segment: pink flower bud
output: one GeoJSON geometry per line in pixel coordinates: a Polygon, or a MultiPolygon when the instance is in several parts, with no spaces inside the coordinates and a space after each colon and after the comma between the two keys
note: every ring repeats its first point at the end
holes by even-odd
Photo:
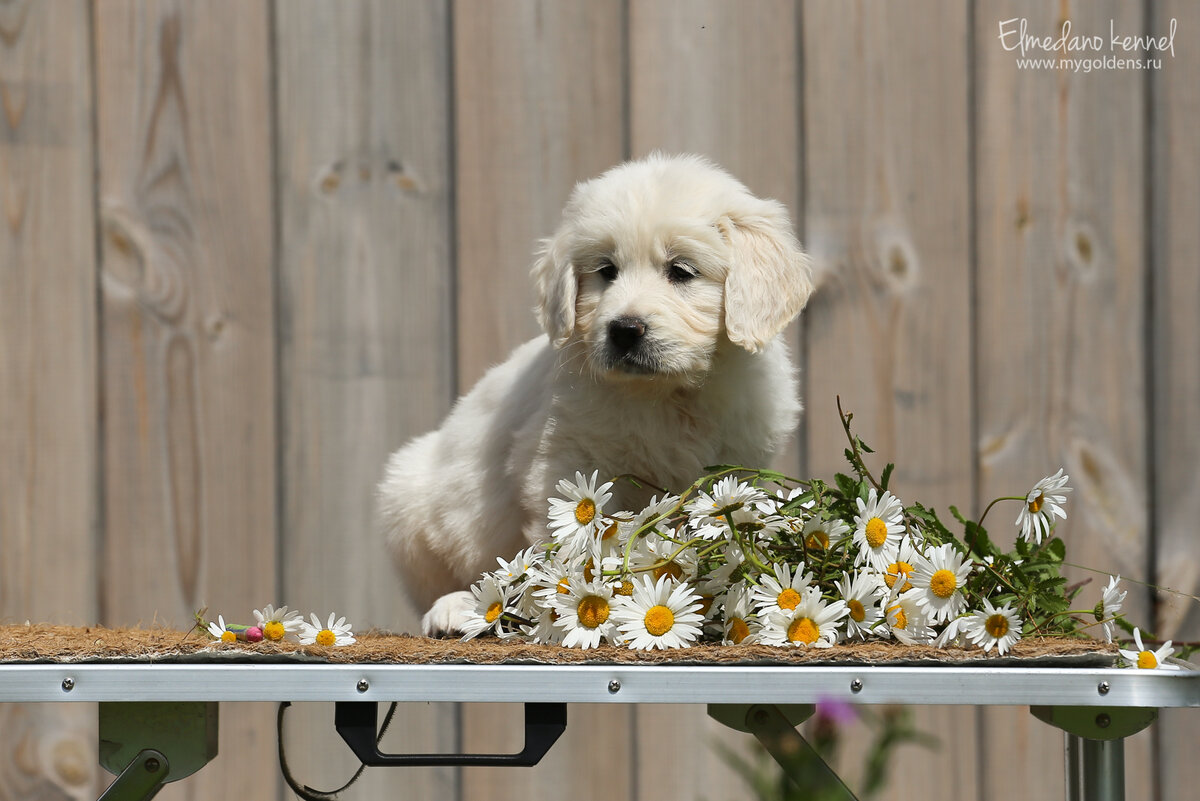
{"type": "Polygon", "coordinates": [[[248,628],[245,633],[246,640],[250,642],[258,642],[262,641],[264,637],[262,629],[256,626],[248,628]]]}

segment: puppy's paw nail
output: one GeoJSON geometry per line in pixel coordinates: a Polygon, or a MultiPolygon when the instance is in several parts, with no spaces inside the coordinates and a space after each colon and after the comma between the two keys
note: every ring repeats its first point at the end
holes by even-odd
{"type": "Polygon", "coordinates": [[[474,607],[474,597],[470,591],[459,591],[444,595],[437,600],[422,619],[422,631],[425,636],[434,637],[460,636],[463,632],[465,623],[470,612],[474,607]]]}

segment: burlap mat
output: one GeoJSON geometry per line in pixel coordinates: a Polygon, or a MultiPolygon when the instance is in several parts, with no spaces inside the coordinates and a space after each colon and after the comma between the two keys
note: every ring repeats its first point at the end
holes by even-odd
{"type": "Polygon", "coordinates": [[[674,665],[904,665],[927,666],[1097,667],[1113,665],[1117,647],[1091,639],[1035,638],[1019,641],[1004,658],[978,649],[937,648],[880,641],[840,645],[827,649],[780,648],[760,645],[735,646],[703,645],[681,650],[644,652],[608,646],[585,650],[483,638],[466,642],[372,632],[361,634],[354,645],[336,647],[302,646],[290,643],[218,643],[201,633],[166,629],[79,627],[36,624],[0,626],[0,663],[159,662],[221,663],[236,662],[446,664],[651,664],[674,665]]]}

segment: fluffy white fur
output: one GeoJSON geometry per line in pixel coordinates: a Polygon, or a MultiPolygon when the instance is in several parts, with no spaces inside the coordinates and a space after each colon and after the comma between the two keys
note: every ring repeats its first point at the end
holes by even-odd
{"type": "MultiPolygon", "coordinates": [[[[779,333],[804,305],[812,289],[810,269],[781,203],[757,198],[729,174],[698,157],[655,156],[616,167],[574,189],[557,232],[543,243],[532,273],[538,296],[537,316],[546,334],[517,348],[507,361],[491,369],[457,404],[441,428],[416,439],[393,454],[379,486],[380,513],[391,552],[412,600],[427,612],[422,624],[425,634],[456,632],[472,597],[463,589],[496,564],[495,559],[547,538],[547,501],[559,479],[598,470],[603,479],[630,472],[676,492],[691,484],[707,465],[722,463],[762,465],[791,434],[800,411],[793,366],[779,333]],[[614,323],[642,334],[621,339],[612,332],[614,323]]],[[[649,496],[624,483],[616,485],[612,508],[640,509],[649,496]]]]}

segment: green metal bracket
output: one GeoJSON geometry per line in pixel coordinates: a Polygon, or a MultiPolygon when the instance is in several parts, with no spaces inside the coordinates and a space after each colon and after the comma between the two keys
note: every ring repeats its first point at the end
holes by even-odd
{"type": "Polygon", "coordinates": [[[1119,707],[1121,708],[1036,706],[1030,708],[1031,713],[1040,720],[1075,736],[1092,740],[1110,740],[1123,739],[1145,729],[1157,719],[1158,710],[1153,708],[1119,707]]]}
{"type": "Polygon", "coordinates": [[[795,728],[815,712],[814,705],[741,705],[709,704],[708,709],[709,716],[733,729],[753,734],[782,768],[791,781],[810,798],[846,801],[857,801],[856,797],[795,728]]]}
{"type": "Polygon", "coordinates": [[[164,784],[185,778],[205,766],[218,754],[218,704],[214,702],[104,702],[99,704],[99,762],[107,771],[119,775],[101,797],[102,801],[141,801],[152,798],[164,784]]]}

